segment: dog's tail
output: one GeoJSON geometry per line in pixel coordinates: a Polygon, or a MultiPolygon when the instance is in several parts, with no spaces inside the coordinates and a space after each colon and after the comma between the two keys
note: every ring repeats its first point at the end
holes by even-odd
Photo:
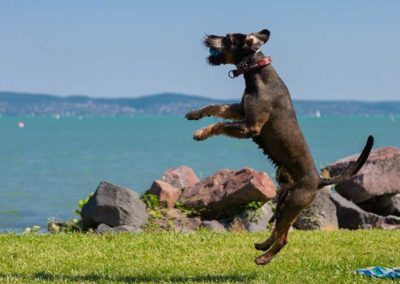
{"type": "Polygon", "coordinates": [[[374,138],[370,135],[367,140],[366,144],[362,152],[358,158],[356,162],[350,164],[344,171],[344,172],[339,175],[329,178],[322,178],[321,176],[318,188],[321,188],[328,185],[335,184],[339,183],[345,180],[350,178],[358,172],[362,167],[368,158],[374,143],[374,138]]]}

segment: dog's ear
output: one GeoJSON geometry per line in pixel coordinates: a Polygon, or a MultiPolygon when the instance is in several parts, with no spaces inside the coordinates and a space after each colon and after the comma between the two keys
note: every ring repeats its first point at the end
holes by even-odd
{"type": "Polygon", "coordinates": [[[246,44],[251,50],[256,51],[261,48],[261,46],[267,42],[269,38],[270,32],[266,29],[261,31],[260,32],[248,34],[246,40],[246,44]]]}
{"type": "Polygon", "coordinates": [[[263,30],[254,34],[256,37],[262,41],[263,41],[264,45],[267,42],[270,36],[270,31],[266,29],[263,30]]]}

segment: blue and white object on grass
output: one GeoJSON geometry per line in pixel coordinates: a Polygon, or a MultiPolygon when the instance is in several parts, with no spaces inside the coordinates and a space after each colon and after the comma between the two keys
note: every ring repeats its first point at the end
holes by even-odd
{"type": "Polygon", "coordinates": [[[356,270],[356,273],[360,275],[372,277],[381,278],[400,279],[400,268],[388,268],[382,267],[376,266],[378,267],[371,267],[364,269],[360,269],[356,270]]]}

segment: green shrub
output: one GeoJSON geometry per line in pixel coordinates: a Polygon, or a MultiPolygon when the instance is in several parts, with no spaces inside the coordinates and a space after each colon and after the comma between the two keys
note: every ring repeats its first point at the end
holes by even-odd
{"type": "Polygon", "coordinates": [[[89,194],[85,199],[79,200],[78,205],[78,210],[77,208],[74,212],[75,215],[80,215],[81,211],[81,210],[84,206],[94,194],[93,192],[89,194]]]}
{"type": "Polygon", "coordinates": [[[158,198],[159,197],[155,195],[150,193],[144,193],[140,198],[145,204],[148,209],[153,210],[154,210],[160,207],[160,203],[158,198]]]}
{"type": "Polygon", "coordinates": [[[262,207],[265,203],[266,202],[258,201],[252,201],[248,203],[245,207],[245,209],[250,210],[252,210],[256,211],[262,207]]]}

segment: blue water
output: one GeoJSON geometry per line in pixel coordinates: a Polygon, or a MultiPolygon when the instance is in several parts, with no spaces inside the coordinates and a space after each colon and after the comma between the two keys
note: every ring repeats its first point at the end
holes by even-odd
{"type": "MultiPolygon", "coordinates": [[[[256,146],[249,140],[239,140],[223,137],[217,137],[201,142],[192,141],[192,134],[197,128],[216,121],[212,119],[195,122],[186,121],[183,117],[138,116],[132,117],[63,117],[59,119],[42,117],[21,118],[13,117],[0,117],[0,230],[19,230],[32,225],[39,225],[45,228],[48,218],[57,218],[66,219],[73,216],[73,212],[77,207],[77,201],[95,190],[101,180],[106,180],[142,192],[149,188],[153,180],[159,178],[165,169],[182,165],[187,165],[193,168],[200,177],[204,177],[221,168],[237,169],[247,166],[266,171],[273,176],[274,172],[272,167],[256,146]],[[25,121],[25,128],[17,128],[18,121],[25,121]]],[[[335,160],[361,150],[369,133],[376,137],[376,147],[391,145],[400,147],[400,117],[323,117],[319,118],[301,117],[300,122],[318,167],[322,167],[335,160]]]]}

